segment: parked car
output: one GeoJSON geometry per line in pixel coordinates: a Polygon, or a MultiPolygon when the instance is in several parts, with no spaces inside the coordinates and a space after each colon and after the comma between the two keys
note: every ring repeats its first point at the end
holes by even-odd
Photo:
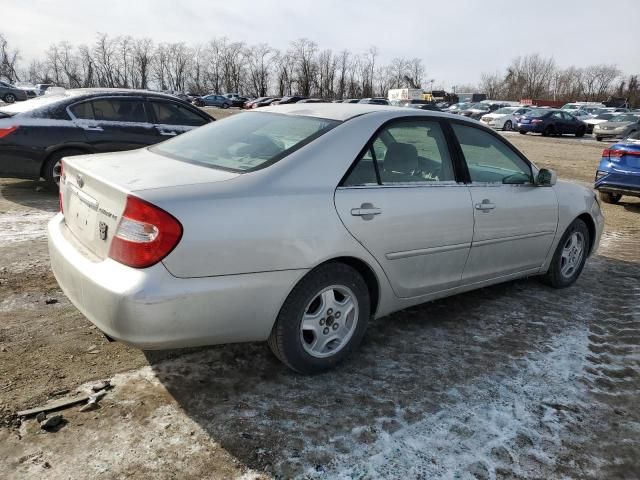
{"type": "Polygon", "coordinates": [[[360,104],[364,104],[383,105],[389,105],[389,101],[387,99],[383,98],[364,98],[359,100],[357,103],[360,104]]]}
{"type": "Polygon", "coordinates": [[[37,96],[41,96],[45,94],[45,93],[50,87],[54,87],[56,85],[52,84],[36,84],[35,87],[36,94],[37,96]]]}
{"type": "Polygon", "coordinates": [[[565,111],[554,109],[534,109],[522,116],[517,124],[517,129],[521,134],[532,133],[540,133],[544,136],[554,135],[573,134],[577,137],[582,137],[586,132],[586,127],[585,123],[565,111]]]}
{"type": "Polygon", "coordinates": [[[253,99],[246,102],[245,103],[242,108],[246,109],[250,109],[252,108],[254,103],[259,103],[272,98],[274,97],[259,97],[254,99],[253,99]]]}
{"type": "Polygon", "coordinates": [[[306,99],[302,99],[295,103],[329,103],[328,101],[323,99],[317,98],[304,98],[306,99]]]}
{"type": "Polygon", "coordinates": [[[211,94],[200,97],[193,100],[193,105],[201,107],[207,106],[211,106],[220,107],[226,109],[232,106],[232,101],[228,98],[221,95],[211,94]]]}
{"type": "Polygon", "coordinates": [[[623,113],[617,115],[608,121],[600,123],[594,126],[593,131],[593,136],[599,141],[609,138],[625,138],[637,131],[640,130],[640,115],[631,113],[623,113]]]}
{"type": "Polygon", "coordinates": [[[13,103],[17,101],[24,101],[28,99],[28,96],[26,91],[8,83],[0,81],[0,99],[9,104],[13,103]]]}
{"type": "Polygon", "coordinates": [[[533,109],[529,107],[524,107],[511,106],[500,108],[493,112],[483,115],[479,120],[490,127],[507,131],[511,131],[518,122],[520,117],[533,109]]]}
{"type": "Polygon", "coordinates": [[[139,148],[154,144],[210,122],[214,119],[193,106],[170,95],[136,90],[98,89],[67,90],[60,94],[50,94],[19,104],[0,106],[0,177],[10,177],[30,179],[44,178],[52,185],[59,183],[62,158],[80,154],[109,152],[139,148]]]}
{"type": "Polygon", "coordinates": [[[601,161],[597,169],[594,188],[599,191],[600,198],[606,203],[617,204],[624,195],[640,197],[640,131],[636,131],[620,142],[607,148],[603,151],[601,161]]]}
{"type": "Polygon", "coordinates": [[[441,109],[437,107],[434,103],[407,103],[405,106],[409,108],[419,109],[421,110],[438,111],[442,111],[441,109]]]}
{"type": "Polygon", "coordinates": [[[275,102],[273,103],[281,105],[296,103],[307,98],[309,98],[308,97],[297,95],[293,95],[295,96],[286,96],[282,97],[279,101],[275,102]]]}
{"type": "Polygon", "coordinates": [[[276,102],[280,101],[280,98],[276,97],[269,97],[260,101],[256,101],[251,104],[251,108],[254,109],[256,108],[268,106],[276,102]]]}
{"type": "Polygon", "coordinates": [[[331,368],[357,348],[364,335],[368,321],[423,302],[520,277],[539,275],[551,286],[563,289],[579,277],[588,256],[596,250],[604,223],[593,189],[569,182],[557,182],[554,172],[537,167],[500,135],[476,122],[435,112],[371,105],[322,104],[272,106],[227,118],[150,148],[117,154],[65,158],[61,197],[62,210],[48,225],[51,267],[65,295],[101,330],[111,338],[149,349],[267,340],[278,359],[299,372],[311,373],[331,368]]]}
{"type": "Polygon", "coordinates": [[[14,86],[17,88],[24,90],[27,94],[28,99],[33,98],[35,98],[37,95],[35,86],[27,82],[17,82],[14,86]]]}
{"type": "Polygon", "coordinates": [[[353,98],[351,99],[347,99],[343,100],[343,103],[346,103],[355,104],[360,102],[360,99],[353,98]]]}
{"type": "Polygon", "coordinates": [[[457,114],[471,106],[472,104],[468,102],[460,102],[449,106],[446,110],[447,113],[450,113],[457,114]]]}
{"type": "Polygon", "coordinates": [[[587,128],[586,133],[590,134],[593,133],[594,126],[612,119],[619,114],[613,111],[607,111],[599,114],[591,118],[585,119],[584,122],[587,128]]]}
{"type": "Polygon", "coordinates": [[[568,103],[562,106],[561,109],[562,110],[572,114],[579,111],[583,111],[588,113],[592,110],[597,109],[603,109],[607,107],[603,104],[598,102],[571,102],[573,103],[568,103]]]}
{"type": "Polygon", "coordinates": [[[497,110],[507,105],[500,103],[489,103],[479,102],[471,105],[465,109],[458,111],[459,114],[473,119],[478,120],[483,116],[497,110]]]}

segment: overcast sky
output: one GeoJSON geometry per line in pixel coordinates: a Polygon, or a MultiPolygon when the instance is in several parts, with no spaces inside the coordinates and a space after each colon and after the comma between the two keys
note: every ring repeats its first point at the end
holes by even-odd
{"type": "Polygon", "coordinates": [[[640,0],[510,0],[430,0],[252,0],[2,0],[0,31],[20,50],[25,61],[40,55],[50,43],[66,40],[72,43],[92,43],[97,32],[119,35],[148,36],[157,41],[203,43],[218,35],[252,44],[264,42],[283,50],[293,40],[303,37],[316,41],[321,49],[364,51],[371,45],[378,46],[382,62],[397,56],[422,58],[428,78],[445,87],[478,81],[482,72],[502,71],[513,57],[537,52],[545,56],[553,56],[559,65],[617,64],[625,73],[640,73],[640,0]]]}

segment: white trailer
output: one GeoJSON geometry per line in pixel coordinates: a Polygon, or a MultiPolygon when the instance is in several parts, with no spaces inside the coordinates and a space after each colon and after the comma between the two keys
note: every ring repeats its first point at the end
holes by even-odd
{"type": "Polygon", "coordinates": [[[388,99],[391,103],[395,104],[412,100],[423,100],[423,93],[422,89],[410,88],[402,88],[400,89],[390,89],[388,92],[388,99]]]}

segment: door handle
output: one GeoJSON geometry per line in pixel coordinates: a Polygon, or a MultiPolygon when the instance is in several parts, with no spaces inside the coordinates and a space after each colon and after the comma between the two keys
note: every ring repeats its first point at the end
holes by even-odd
{"type": "Polygon", "coordinates": [[[475,209],[487,212],[493,209],[497,206],[488,199],[484,199],[481,203],[476,203],[475,205],[475,209]]]}
{"type": "Polygon", "coordinates": [[[175,136],[178,134],[174,131],[169,131],[161,129],[158,129],[160,134],[164,136],[175,136]]]}
{"type": "Polygon", "coordinates": [[[373,219],[375,215],[378,215],[382,213],[382,210],[373,206],[373,204],[369,203],[362,203],[360,208],[351,208],[351,216],[360,216],[365,220],[369,220],[373,219]]]}
{"type": "Polygon", "coordinates": [[[82,128],[87,131],[104,131],[103,128],[97,125],[86,125],[82,127],[82,128]]]}

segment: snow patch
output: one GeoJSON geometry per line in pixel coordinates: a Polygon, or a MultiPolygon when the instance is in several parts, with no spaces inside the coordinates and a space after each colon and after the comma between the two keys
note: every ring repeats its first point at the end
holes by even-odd
{"type": "Polygon", "coordinates": [[[42,238],[46,238],[47,234],[46,229],[47,222],[55,215],[55,213],[43,211],[10,211],[0,215],[0,249],[5,244],[29,241],[42,238]]]}

